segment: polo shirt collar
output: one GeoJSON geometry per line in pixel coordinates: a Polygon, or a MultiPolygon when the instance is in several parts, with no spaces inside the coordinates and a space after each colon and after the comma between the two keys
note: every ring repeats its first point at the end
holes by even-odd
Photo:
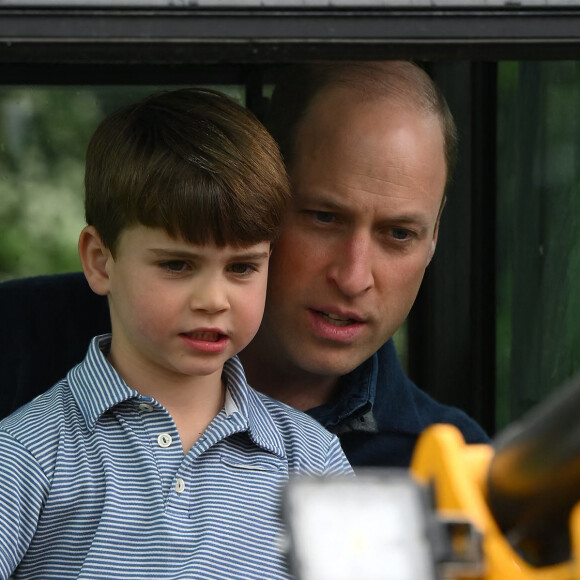
{"type": "Polygon", "coordinates": [[[377,395],[374,406],[375,415],[382,431],[387,431],[418,435],[433,421],[420,410],[418,403],[427,397],[407,376],[401,366],[392,338],[377,352],[378,360],[377,395]]]}
{"type": "Polygon", "coordinates": [[[258,446],[283,458],[287,457],[286,455],[282,437],[260,395],[248,385],[242,365],[238,357],[234,356],[225,363],[223,372],[231,399],[226,399],[225,413],[237,412],[244,422],[251,440],[258,446]]]}
{"type": "Polygon", "coordinates": [[[129,387],[108,361],[106,357],[110,349],[111,335],[106,334],[95,337],[91,340],[86,357],[82,362],[69,371],[67,378],[69,385],[89,430],[93,431],[100,417],[111,408],[123,402],[141,396],[137,391],[129,387]]]}
{"type": "Polygon", "coordinates": [[[332,432],[337,433],[354,430],[375,432],[376,428],[373,413],[373,408],[376,392],[378,368],[378,356],[374,354],[357,368],[340,379],[337,390],[338,394],[333,402],[316,407],[306,412],[332,432]]]}
{"type": "MultiPolygon", "coordinates": [[[[93,431],[100,417],[113,407],[128,400],[143,397],[138,391],[129,387],[108,361],[106,357],[110,349],[111,335],[105,334],[92,339],[85,359],[68,373],[67,378],[71,389],[89,431],[93,431]]],[[[223,374],[226,379],[227,392],[224,410],[226,416],[235,416],[240,422],[240,430],[247,431],[251,440],[260,447],[281,457],[286,457],[282,437],[273,421],[260,396],[248,386],[241,363],[237,356],[225,362],[223,374]]]]}

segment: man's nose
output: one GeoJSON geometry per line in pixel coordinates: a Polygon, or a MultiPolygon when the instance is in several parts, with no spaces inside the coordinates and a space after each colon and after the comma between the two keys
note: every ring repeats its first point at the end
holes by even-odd
{"type": "Polygon", "coordinates": [[[226,286],[226,282],[221,276],[213,275],[208,275],[197,279],[195,286],[191,291],[190,304],[190,308],[195,311],[201,311],[212,314],[221,312],[229,309],[230,305],[226,286]]]}
{"type": "Polygon", "coordinates": [[[353,234],[333,248],[335,255],[331,257],[331,261],[328,273],[329,278],[343,294],[349,297],[354,297],[368,291],[374,284],[372,257],[372,241],[369,235],[361,234],[353,234]]]}

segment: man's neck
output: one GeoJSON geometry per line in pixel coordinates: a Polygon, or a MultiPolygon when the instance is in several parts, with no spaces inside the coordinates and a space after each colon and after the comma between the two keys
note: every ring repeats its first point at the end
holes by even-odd
{"type": "Polygon", "coordinates": [[[264,357],[262,349],[253,348],[251,344],[239,354],[249,384],[256,390],[270,396],[299,410],[305,411],[329,402],[334,398],[339,379],[338,377],[314,374],[298,368],[288,362],[284,362],[278,359],[274,360],[270,357],[264,357]]]}

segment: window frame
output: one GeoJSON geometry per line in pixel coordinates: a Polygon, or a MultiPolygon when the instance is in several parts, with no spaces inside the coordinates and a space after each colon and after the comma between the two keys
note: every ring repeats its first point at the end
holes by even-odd
{"type": "Polygon", "coordinates": [[[0,7],[0,85],[156,84],[209,84],[230,83],[246,85],[247,105],[262,117],[263,85],[273,83],[282,65],[312,59],[342,60],[408,58],[428,62],[428,68],[447,96],[465,137],[461,143],[462,154],[449,194],[454,201],[445,209],[436,259],[432,262],[409,320],[409,375],[440,401],[462,407],[492,435],[495,430],[495,235],[496,168],[497,63],[502,60],[580,60],[580,6],[472,8],[434,7],[429,8],[357,7],[353,6],[337,8],[174,8],[0,7]],[[447,73],[450,63],[455,71],[452,80],[447,73]]]}

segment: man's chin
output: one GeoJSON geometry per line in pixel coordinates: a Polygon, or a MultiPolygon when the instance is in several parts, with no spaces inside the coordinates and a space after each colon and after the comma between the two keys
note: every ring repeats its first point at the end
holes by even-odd
{"type": "Polygon", "coordinates": [[[303,352],[294,358],[294,365],[305,372],[316,375],[332,377],[339,377],[348,374],[359,366],[372,355],[375,351],[369,352],[367,355],[366,351],[348,352],[346,348],[340,352],[319,352],[312,350],[305,355],[303,352]]]}

